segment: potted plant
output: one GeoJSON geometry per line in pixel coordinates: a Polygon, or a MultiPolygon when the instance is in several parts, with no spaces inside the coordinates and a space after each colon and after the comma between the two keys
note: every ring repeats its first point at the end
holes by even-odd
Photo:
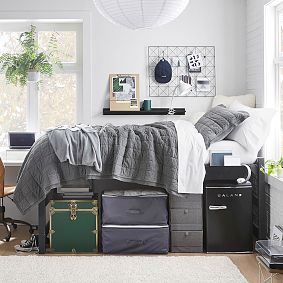
{"type": "Polygon", "coordinates": [[[0,71],[5,73],[5,75],[7,82],[16,85],[20,84],[22,86],[26,85],[28,81],[29,82],[38,82],[40,79],[40,74],[51,76],[53,74],[55,65],[62,69],[62,64],[57,56],[57,40],[55,34],[52,34],[48,45],[50,51],[46,52],[41,51],[36,41],[36,27],[32,25],[30,31],[24,32],[20,34],[19,40],[19,44],[21,45],[23,52],[18,54],[13,54],[5,53],[0,56],[0,71]]]}
{"type": "Polygon", "coordinates": [[[283,157],[282,157],[278,160],[268,160],[266,161],[264,166],[260,169],[261,172],[265,174],[266,173],[269,175],[278,177],[283,178],[283,157]]]}

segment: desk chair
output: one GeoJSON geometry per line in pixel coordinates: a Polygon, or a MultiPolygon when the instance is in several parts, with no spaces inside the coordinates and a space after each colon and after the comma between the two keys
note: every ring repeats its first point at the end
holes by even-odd
{"type": "Polygon", "coordinates": [[[24,221],[19,220],[15,220],[11,218],[5,218],[5,207],[3,201],[4,197],[8,197],[13,194],[15,190],[15,186],[6,186],[4,185],[5,171],[5,167],[0,157],[0,224],[3,224],[6,229],[8,234],[4,239],[8,243],[11,237],[11,231],[10,227],[8,223],[12,225],[15,230],[17,228],[17,224],[21,224],[28,225],[29,227],[29,231],[32,235],[33,229],[32,225],[24,221]]]}

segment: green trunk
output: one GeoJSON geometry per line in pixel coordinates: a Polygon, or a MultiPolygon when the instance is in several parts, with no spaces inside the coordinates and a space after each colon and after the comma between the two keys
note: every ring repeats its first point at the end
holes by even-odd
{"type": "Polygon", "coordinates": [[[81,252],[85,253],[90,252],[97,252],[98,233],[97,228],[98,228],[97,219],[97,201],[93,200],[61,200],[57,201],[51,201],[50,214],[50,229],[49,233],[50,239],[50,247],[53,252],[81,252]]]}

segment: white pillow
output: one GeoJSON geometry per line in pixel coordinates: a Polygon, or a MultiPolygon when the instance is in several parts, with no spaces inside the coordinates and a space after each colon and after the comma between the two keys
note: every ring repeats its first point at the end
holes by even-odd
{"type": "Polygon", "coordinates": [[[224,106],[229,107],[233,102],[237,100],[237,101],[246,106],[254,108],[256,107],[256,99],[255,95],[249,94],[245,94],[247,95],[231,96],[225,96],[221,95],[215,96],[212,103],[212,107],[214,107],[221,104],[226,105],[224,106]]]}
{"type": "Polygon", "coordinates": [[[187,116],[186,115],[183,119],[190,122],[194,125],[195,125],[200,118],[206,113],[204,112],[194,112],[196,113],[192,113],[187,116]]]}
{"type": "Polygon", "coordinates": [[[272,119],[275,113],[275,109],[263,108],[251,108],[243,105],[237,101],[236,101],[230,105],[230,109],[238,111],[245,111],[249,113],[250,117],[245,120],[230,133],[227,137],[228,140],[232,140],[236,141],[249,151],[255,152],[259,152],[266,140],[268,136],[272,119]]]}

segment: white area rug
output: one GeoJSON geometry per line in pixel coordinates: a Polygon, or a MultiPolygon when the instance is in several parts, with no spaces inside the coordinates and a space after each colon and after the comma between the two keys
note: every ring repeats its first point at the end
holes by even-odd
{"type": "Polygon", "coordinates": [[[2,256],[0,259],[1,272],[0,270],[0,281],[10,283],[18,282],[23,283],[31,282],[66,283],[74,282],[85,283],[89,282],[96,283],[112,282],[143,283],[164,282],[204,283],[247,283],[247,281],[229,258],[222,256],[94,256],[90,257],[82,256],[2,256]]]}

